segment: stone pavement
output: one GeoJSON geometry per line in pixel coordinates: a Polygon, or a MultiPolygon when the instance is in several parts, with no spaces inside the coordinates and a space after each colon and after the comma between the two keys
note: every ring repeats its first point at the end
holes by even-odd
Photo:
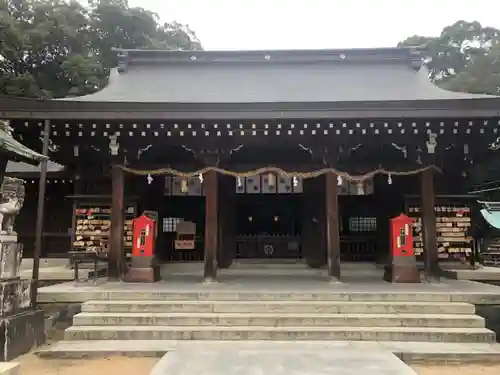
{"type": "Polygon", "coordinates": [[[168,353],[179,351],[193,353],[201,352],[207,349],[226,352],[233,350],[268,351],[289,351],[320,352],[325,351],[329,353],[344,351],[354,351],[358,353],[364,353],[374,351],[391,353],[408,363],[416,363],[429,361],[444,363],[498,363],[500,359],[500,344],[494,343],[459,343],[415,342],[399,342],[327,341],[216,341],[205,340],[201,341],[189,340],[170,341],[166,340],[125,340],[121,341],[109,340],[93,341],[63,341],[36,349],[37,355],[44,358],[92,358],[118,355],[146,357],[161,357],[168,353]]]}
{"type": "Polygon", "coordinates": [[[414,371],[393,354],[387,351],[362,351],[344,348],[333,351],[327,350],[297,350],[292,347],[288,350],[260,350],[208,349],[194,352],[190,350],[180,350],[167,353],[153,369],[151,375],[245,375],[258,375],[262,374],[283,375],[359,375],[363,374],[378,375],[417,375],[414,371]]]}

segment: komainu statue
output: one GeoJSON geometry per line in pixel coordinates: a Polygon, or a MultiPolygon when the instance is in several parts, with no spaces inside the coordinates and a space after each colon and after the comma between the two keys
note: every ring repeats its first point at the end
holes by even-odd
{"type": "Polygon", "coordinates": [[[10,177],[5,177],[1,187],[0,208],[0,234],[14,234],[14,222],[17,215],[23,206],[25,194],[24,180],[10,177]]]}

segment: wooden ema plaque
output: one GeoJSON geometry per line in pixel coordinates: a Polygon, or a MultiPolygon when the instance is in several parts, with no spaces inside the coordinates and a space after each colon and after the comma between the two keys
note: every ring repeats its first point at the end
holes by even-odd
{"type": "MultiPolygon", "coordinates": [[[[435,206],[436,218],[436,226],[438,249],[438,256],[440,260],[458,261],[465,262],[468,260],[472,251],[472,239],[468,234],[472,220],[470,207],[463,204],[441,204],[435,206]]],[[[415,236],[413,237],[415,253],[417,257],[423,258],[423,247],[422,224],[420,213],[420,206],[411,204],[408,208],[410,215],[414,217],[414,230],[415,236]]]]}
{"type": "Polygon", "coordinates": [[[177,235],[174,244],[175,250],[183,251],[188,250],[195,250],[195,245],[196,223],[182,220],[177,224],[176,229],[177,235]]]}

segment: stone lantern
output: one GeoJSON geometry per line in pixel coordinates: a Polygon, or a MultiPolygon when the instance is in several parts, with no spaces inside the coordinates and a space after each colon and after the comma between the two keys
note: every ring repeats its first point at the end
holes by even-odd
{"type": "Polygon", "coordinates": [[[24,146],[13,138],[11,129],[7,121],[0,120],[0,274],[0,361],[8,361],[28,351],[34,346],[44,342],[44,316],[43,311],[33,309],[31,300],[32,280],[20,278],[19,273],[22,259],[23,245],[18,242],[18,237],[14,226],[16,217],[23,205],[25,193],[24,180],[5,176],[6,165],[9,160],[21,161],[32,164],[37,164],[48,158],[24,146]]]}

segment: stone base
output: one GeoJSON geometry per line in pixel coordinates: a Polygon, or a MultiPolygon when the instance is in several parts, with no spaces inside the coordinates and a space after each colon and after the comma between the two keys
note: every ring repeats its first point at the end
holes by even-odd
{"type": "Polygon", "coordinates": [[[384,281],[394,283],[421,283],[420,273],[416,265],[417,264],[394,264],[385,266],[384,281]]]}
{"type": "Polygon", "coordinates": [[[18,239],[17,233],[15,232],[8,233],[3,231],[0,231],[0,242],[4,242],[17,243],[18,239]]]}
{"type": "Polygon", "coordinates": [[[20,266],[22,257],[23,245],[17,242],[17,234],[13,233],[8,234],[0,234],[0,279],[14,279],[19,277],[20,266]]]}
{"type": "Polygon", "coordinates": [[[160,274],[160,267],[157,265],[153,265],[149,267],[130,267],[125,275],[123,280],[126,282],[151,283],[155,283],[161,279],[160,274]]]}
{"type": "Polygon", "coordinates": [[[45,341],[44,320],[44,312],[41,310],[29,310],[23,312],[2,318],[0,322],[0,361],[9,361],[19,356],[28,352],[35,347],[42,345],[45,341]]]}
{"type": "Polygon", "coordinates": [[[0,318],[5,318],[11,315],[20,313],[30,308],[31,300],[31,291],[32,281],[30,280],[16,278],[18,279],[2,280],[0,278],[0,318]]]}

